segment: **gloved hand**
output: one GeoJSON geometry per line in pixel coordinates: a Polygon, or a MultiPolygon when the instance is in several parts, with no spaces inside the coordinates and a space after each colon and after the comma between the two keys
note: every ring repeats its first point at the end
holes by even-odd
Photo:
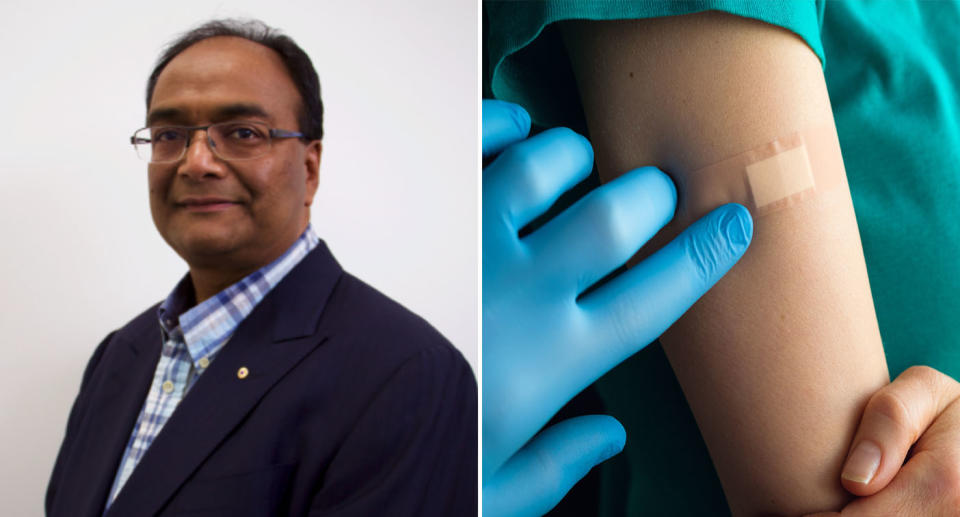
{"type": "Polygon", "coordinates": [[[622,450],[626,435],[620,423],[608,416],[594,415],[568,419],[535,435],[566,402],[610,369],[657,338],[739,259],[752,239],[752,220],[746,208],[736,204],[723,205],[696,222],[661,250],[582,297],[586,289],[624,263],[674,215],[677,194],[671,179],[655,167],[638,168],[596,189],[528,235],[519,238],[519,231],[553,204],[561,194],[586,177],[593,167],[593,152],[588,140],[566,128],[553,128],[526,140],[531,120],[521,107],[503,101],[482,101],[483,156],[500,155],[482,171],[483,442],[483,513],[487,517],[541,515],[550,510],[592,467],[622,450]]]}

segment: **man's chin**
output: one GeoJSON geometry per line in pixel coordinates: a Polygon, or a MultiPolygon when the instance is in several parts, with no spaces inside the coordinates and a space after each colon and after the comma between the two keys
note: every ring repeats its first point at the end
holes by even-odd
{"type": "Polygon", "coordinates": [[[180,236],[174,250],[191,266],[226,266],[237,259],[238,252],[242,247],[242,240],[237,234],[216,232],[193,232],[189,234],[180,236]]]}

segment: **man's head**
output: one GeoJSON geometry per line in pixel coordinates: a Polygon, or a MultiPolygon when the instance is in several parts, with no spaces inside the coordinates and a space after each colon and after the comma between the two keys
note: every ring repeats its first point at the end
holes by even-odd
{"type": "MultiPolygon", "coordinates": [[[[322,134],[322,107],[317,76],[308,57],[293,41],[258,22],[214,21],[185,34],[167,47],[150,78],[147,89],[147,126],[199,126],[232,121],[255,122],[271,128],[304,133],[304,138],[273,138],[265,155],[250,159],[223,159],[224,149],[212,148],[207,130],[192,131],[184,156],[176,161],[148,165],[151,209],[155,224],[166,242],[194,268],[217,268],[246,272],[257,269],[282,253],[293,242],[309,221],[309,208],[317,188],[322,134]]],[[[240,131],[231,137],[248,138],[249,132],[240,131]]]]}

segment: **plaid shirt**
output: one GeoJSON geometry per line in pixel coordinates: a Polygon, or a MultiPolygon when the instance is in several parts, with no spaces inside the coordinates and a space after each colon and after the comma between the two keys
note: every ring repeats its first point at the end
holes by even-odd
{"type": "Polygon", "coordinates": [[[113,483],[105,510],[110,506],[147,450],[179,403],[231,336],[237,327],[274,286],[316,246],[319,241],[310,224],[294,244],[279,258],[201,303],[186,311],[194,299],[193,287],[188,273],[179,283],[158,309],[163,345],[150,390],[132,432],[113,483]]]}

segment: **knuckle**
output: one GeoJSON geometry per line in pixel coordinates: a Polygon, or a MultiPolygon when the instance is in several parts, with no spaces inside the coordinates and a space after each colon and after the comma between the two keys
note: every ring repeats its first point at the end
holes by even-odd
{"type": "Polygon", "coordinates": [[[542,157],[526,148],[516,146],[506,149],[501,157],[509,176],[508,181],[511,187],[521,199],[542,199],[551,195],[551,182],[549,176],[549,171],[545,170],[542,157]]]}
{"type": "Polygon", "coordinates": [[[928,394],[942,405],[949,400],[951,401],[960,395],[960,386],[954,379],[931,367],[922,365],[912,366],[903,372],[900,377],[911,383],[918,385],[922,392],[928,394]]]}
{"type": "Polygon", "coordinates": [[[938,384],[943,376],[940,372],[928,366],[920,365],[910,367],[901,374],[901,377],[907,378],[920,383],[926,386],[932,386],[938,384]]]}
{"type": "Polygon", "coordinates": [[[910,436],[911,443],[917,438],[918,432],[915,425],[912,421],[911,414],[908,407],[896,391],[885,388],[875,394],[869,401],[866,408],[866,412],[877,414],[885,417],[896,425],[900,429],[906,431],[910,436]]]}
{"type": "Polygon", "coordinates": [[[632,222],[622,206],[617,202],[617,198],[607,189],[600,189],[592,193],[585,201],[584,214],[589,223],[598,243],[606,248],[624,252],[632,251],[635,243],[631,242],[631,229],[632,222]]]}
{"type": "Polygon", "coordinates": [[[592,148],[586,138],[567,128],[553,128],[530,139],[511,146],[504,150],[495,162],[508,172],[510,185],[530,199],[547,199],[555,196],[572,170],[584,170],[588,173],[592,165],[593,157],[592,148]]]}

